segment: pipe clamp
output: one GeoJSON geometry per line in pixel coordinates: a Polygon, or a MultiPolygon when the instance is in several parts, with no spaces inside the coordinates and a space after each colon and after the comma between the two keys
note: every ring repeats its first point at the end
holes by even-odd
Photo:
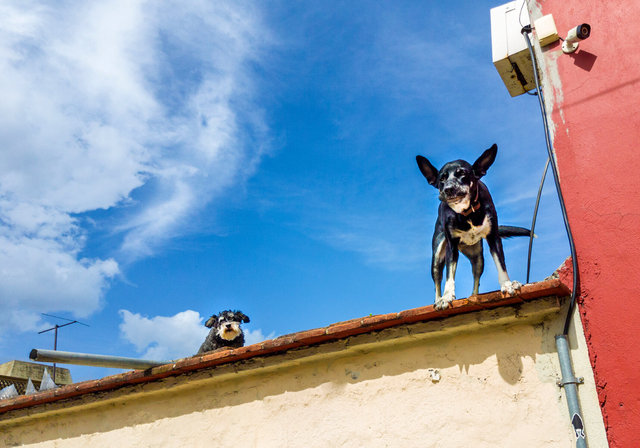
{"type": "Polygon", "coordinates": [[[577,385],[584,384],[584,377],[575,378],[575,377],[566,381],[560,380],[559,379],[556,383],[559,387],[563,387],[568,384],[575,384],[577,385]]]}

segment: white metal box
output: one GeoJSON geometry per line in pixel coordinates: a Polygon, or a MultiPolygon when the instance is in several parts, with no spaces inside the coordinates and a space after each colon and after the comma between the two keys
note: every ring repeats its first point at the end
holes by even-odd
{"type": "Polygon", "coordinates": [[[541,47],[546,46],[559,40],[556,26],[552,15],[548,14],[539,18],[534,21],[534,27],[536,35],[538,38],[541,47]]]}
{"type": "Polygon", "coordinates": [[[530,24],[529,14],[523,0],[516,0],[494,8],[490,9],[491,25],[492,49],[493,63],[512,97],[517,96],[535,88],[535,81],[533,73],[533,67],[528,48],[524,36],[520,33],[523,26],[530,24]]]}

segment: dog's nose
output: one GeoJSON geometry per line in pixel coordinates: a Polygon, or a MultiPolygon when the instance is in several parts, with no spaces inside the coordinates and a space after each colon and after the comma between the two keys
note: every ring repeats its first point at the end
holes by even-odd
{"type": "Polygon", "coordinates": [[[446,195],[450,195],[454,193],[455,191],[455,187],[451,186],[447,186],[443,188],[443,191],[446,195]]]}

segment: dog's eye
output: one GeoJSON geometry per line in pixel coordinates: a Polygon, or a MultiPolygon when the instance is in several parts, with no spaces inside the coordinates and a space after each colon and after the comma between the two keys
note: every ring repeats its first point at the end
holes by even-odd
{"type": "Polygon", "coordinates": [[[462,177],[466,174],[464,170],[460,169],[459,168],[456,172],[456,176],[458,177],[462,177]]]}
{"type": "Polygon", "coordinates": [[[442,175],[440,178],[440,182],[445,182],[447,180],[447,176],[446,175],[442,175]]]}

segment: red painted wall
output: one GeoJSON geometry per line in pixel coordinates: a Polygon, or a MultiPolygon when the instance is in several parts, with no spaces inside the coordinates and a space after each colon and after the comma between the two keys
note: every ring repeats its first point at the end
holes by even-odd
{"type": "Polygon", "coordinates": [[[587,339],[610,447],[640,447],[640,62],[640,1],[550,0],[535,4],[530,0],[530,9],[553,15],[559,34],[564,38],[570,28],[586,22],[592,26],[590,38],[582,42],[574,55],[564,55],[558,42],[543,52],[546,68],[543,76],[546,84],[544,94],[553,102],[552,119],[555,126],[554,146],[569,218],[574,235],[579,265],[581,288],[579,307],[587,339]]]}

